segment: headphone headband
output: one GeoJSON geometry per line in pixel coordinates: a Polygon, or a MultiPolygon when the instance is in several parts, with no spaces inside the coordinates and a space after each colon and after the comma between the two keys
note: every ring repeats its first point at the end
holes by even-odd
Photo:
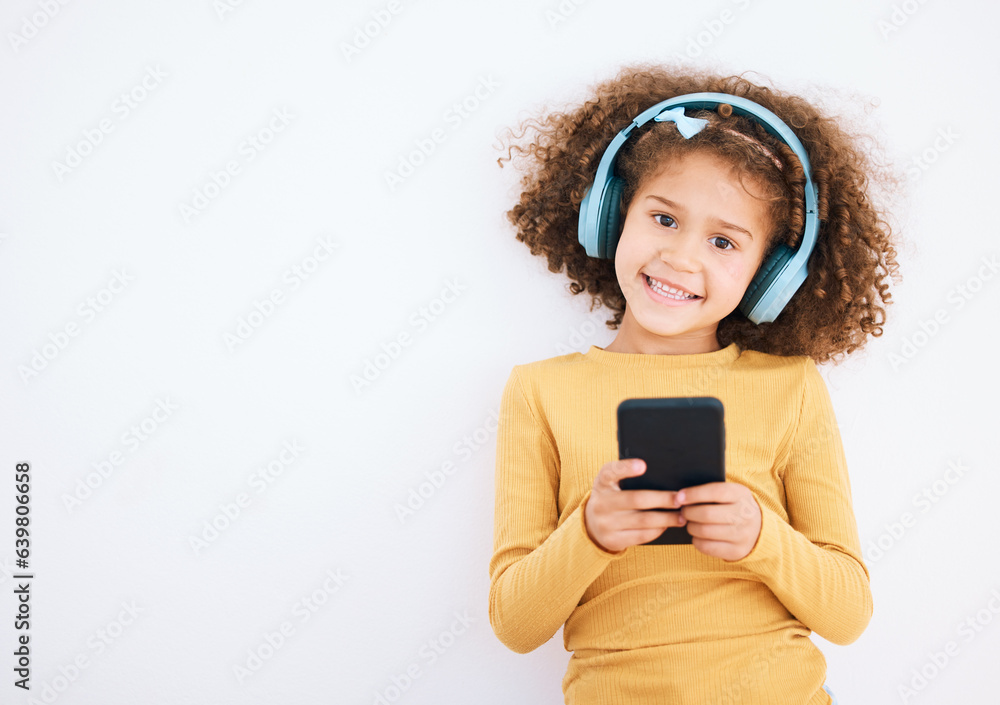
{"type": "Polygon", "coordinates": [[[582,201],[578,229],[578,239],[590,257],[613,259],[618,240],[620,198],[625,184],[621,178],[613,174],[614,163],[620,149],[634,130],[650,121],[673,121],[685,139],[689,139],[706,126],[709,121],[684,115],[684,108],[713,109],[722,104],[729,104],[735,113],[750,117],[791,148],[801,162],[806,180],[804,191],[806,216],[801,242],[795,251],[781,243],[761,266],[747,290],[738,308],[754,323],[772,322],[802,284],[808,273],[808,259],[815,246],[819,225],[817,210],[818,195],[812,177],[810,163],[804,147],[789,127],[772,112],[758,104],[738,96],[721,93],[702,92],[678,96],[655,104],[638,115],[614,137],[600,160],[595,178],[582,201]]]}

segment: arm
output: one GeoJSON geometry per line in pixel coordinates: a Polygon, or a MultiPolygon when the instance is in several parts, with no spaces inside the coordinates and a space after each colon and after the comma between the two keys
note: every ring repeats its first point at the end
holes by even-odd
{"type": "Polygon", "coordinates": [[[743,565],[758,575],[797,619],[828,641],[842,645],[853,643],[867,627],[873,611],[869,572],[864,564],[853,510],[847,465],[829,393],[812,359],[804,365],[803,394],[798,422],[785,457],[783,475],[788,519],[787,523],[778,509],[766,506],[757,498],[762,514],[761,530],[756,544],[748,555],[734,563],[743,565]]]}
{"type": "Polygon", "coordinates": [[[495,489],[494,552],[489,565],[490,579],[489,612],[491,625],[499,640],[516,653],[530,652],[551,639],[577,606],[585,590],[605,569],[609,563],[626,552],[608,553],[592,541],[586,532],[584,512],[590,493],[560,524],[557,505],[560,469],[558,451],[548,426],[541,421],[525,393],[520,373],[516,365],[503,392],[498,422],[495,489]]]}

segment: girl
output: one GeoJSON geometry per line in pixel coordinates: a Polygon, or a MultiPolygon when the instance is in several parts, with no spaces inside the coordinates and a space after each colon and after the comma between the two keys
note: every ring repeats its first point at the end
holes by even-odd
{"type": "Polygon", "coordinates": [[[508,214],[520,241],[547,258],[550,271],[567,270],[572,294],[586,293],[615,314],[606,323],[618,333],[609,346],[514,366],[503,392],[498,426],[494,550],[490,563],[489,615],[496,636],[516,653],[528,653],[564,627],[564,647],[572,653],[562,684],[565,702],[592,705],[659,703],[785,703],[798,705],[832,703],[823,654],[808,637],[812,631],[838,645],[852,644],[867,627],[873,610],[868,571],[862,559],[844,452],[829,395],[816,364],[842,359],[882,332],[889,296],[887,279],[899,280],[891,229],[866,192],[871,184],[894,185],[898,179],[878,167],[842,127],[803,99],[744,80],[671,67],[641,65],[625,68],[577,108],[525,123],[538,133],[526,147],[511,147],[528,160],[520,201],[508,214]],[[672,491],[620,490],[619,480],[645,472],[642,459],[617,460],[616,408],[626,398],[716,396],[726,408],[726,481],[672,491]],[[613,171],[621,181],[620,206],[598,217],[590,200],[582,206],[611,140],[645,110],[669,98],[708,91],[748,100],[778,116],[802,144],[807,161],[756,119],[728,105],[672,111],[635,127],[618,149],[613,171]],[[810,246],[808,276],[772,322],[750,313],[742,301],[775,252],[810,246]],[[693,539],[690,545],[644,545],[672,526],[684,526],[693,539]],[[611,243],[604,255],[584,229],[605,226],[611,243]]]}

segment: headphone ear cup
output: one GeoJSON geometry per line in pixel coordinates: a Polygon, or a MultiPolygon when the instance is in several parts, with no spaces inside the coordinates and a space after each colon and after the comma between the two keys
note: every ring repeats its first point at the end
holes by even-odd
{"type": "Polygon", "coordinates": [[[768,299],[763,303],[768,303],[777,297],[778,292],[769,291],[772,285],[796,252],[783,243],[779,243],[769,257],[761,266],[748,287],[740,304],[740,310],[749,317],[750,312],[761,303],[761,299],[768,299]]]}
{"type": "Polygon", "coordinates": [[[604,258],[613,259],[617,248],[620,228],[620,204],[625,185],[624,180],[614,175],[609,181],[602,200],[599,213],[599,246],[604,258]]]}

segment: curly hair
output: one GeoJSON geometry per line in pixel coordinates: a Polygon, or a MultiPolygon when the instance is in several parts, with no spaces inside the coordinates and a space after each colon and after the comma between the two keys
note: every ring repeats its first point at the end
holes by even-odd
{"type": "MultiPolygon", "coordinates": [[[[837,362],[865,345],[869,335],[880,337],[891,295],[887,279],[900,280],[892,229],[884,212],[874,206],[868,192],[872,184],[893,191],[902,180],[889,169],[883,169],[861,145],[862,139],[845,131],[842,119],[829,117],[801,97],[757,85],[740,76],[726,76],[670,65],[638,64],[622,68],[616,77],[598,84],[584,105],[522,121],[519,135],[508,129],[512,142],[521,140],[530,128],[535,134],[527,145],[511,144],[498,162],[501,167],[516,153],[528,162],[521,180],[519,202],[505,214],[533,255],[545,255],[550,272],[567,272],[571,294],[590,293],[592,310],[601,303],[615,314],[605,325],[616,330],[622,322],[626,302],[616,277],[614,261],[589,257],[576,236],[580,205],[595,176],[600,159],[613,137],[645,109],[668,98],[689,93],[720,92],[747,98],[779,116],[795,133],[806,149],[818,195],[819,229],[806,280],[773,323],[752,324],[737,308],[719,323],[716,336],[723,347],[734,341],[742,348],[780,355],[808,355],[818,363],[837,362]]],[[[751,179],[763,187],[774,228],[767,239],[765,257],[781,242],[796,248],[805,222],[804,171],[793,151],[754,120],[733,113],[731,106],[721,104],[718,111],[688,109],[687,115],[710,120],[709,126],[689,139],[682,138],[672,122],[650,123],[635,131],[619,152],[615,164],[616,174],[624,179],[620,224],[635,194],[661,172],[666,162],[695,150],[709,150],[733,166],[741,180],[751,179]]]]}

